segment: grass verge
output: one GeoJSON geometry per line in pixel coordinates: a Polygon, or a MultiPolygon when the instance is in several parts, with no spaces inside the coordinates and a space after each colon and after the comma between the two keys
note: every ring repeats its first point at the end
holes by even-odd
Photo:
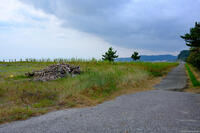
{"type": "Polygon", "coordinates": [[[200,86],[200,82],[198,81],[193,73],[190,68],[188,64],[186,64],[186,68],[188,72],[190,79],[194,87],[199,86],[200,86]]]}
{"type": "Polygon", "coordinates": [[[119,62],[117,63],[102,62],[96,61],[72,61],[67,63],[81,66],[83,73],[75,77],[69,77],[53,81],[45,82],[36,82],[31,80],[24,76],[24,73],[29,71],[41,69],[55,62],[26,62],[4,63],[0,63],[0,123],[10,122],[16,120],[26,119],[32,116],[36,116],[53,110],[76,107],[81,107],[92,106],[107,100],[113,99],[117,96],[124,94],[137,92],[142,91],[152,90],[154,85],[160,81],[161,77],[167,73],[170,69],[178,65],[178,63],[148,63],[140,62],[132,63],[134,62],[124,63],[119,62]]]}
{"type": "Polygon", "coordinates": [[[187,70],[187,74],[190,80],[189,79],[188,88],[184,91],[189,92],[196,93],[200,93],[200,83],[198,79],[199,79],[199,74],[200,72],[196,69],[190,65],[189,64],[185,64],[187,70]]]}

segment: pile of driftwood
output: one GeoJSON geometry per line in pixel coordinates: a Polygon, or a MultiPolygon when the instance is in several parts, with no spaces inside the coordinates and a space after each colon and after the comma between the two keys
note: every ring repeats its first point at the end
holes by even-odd
{"type": "Polygon", "coordinates": [[[74,76],[78,74],[80,74],[81,70],[80,72],[80,67],[78,66],[69,65],[69,64],[62,63],[60,64],[55,64],[51,65],[46,68],[42,70],[25,73],[25,75],[29,77],[33,77],[34,81],[43,81],[56,80],[56,79],[65,77],[70,76],[74,76]]]}

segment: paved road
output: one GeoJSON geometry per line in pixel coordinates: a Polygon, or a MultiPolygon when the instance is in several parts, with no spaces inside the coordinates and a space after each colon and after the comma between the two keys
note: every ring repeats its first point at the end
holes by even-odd
{"type": "Polygon", "coordinates": [[[160,84],[156,85],[155,88],[162,90],[173,90],[180,91],[184,88],[186,87],[187,83],[187,77],[185,69],[184,63],[181,63],[181,64],[170,72],[168,74],[164,79],[165,80],[162,80],[160,84]]]}
{"type": "MultiPolygon", "coordinates": [[[[128,95],[124,95],[119,97],[112,101],[106,102],[97,106],[93,107],[86,108],[80,109],[72,109],[53,112],[47,114],[42,116],[32,118],[28,120],[15,122],[9,124],[5,124],[0,126],[0,133],[67,133],[132,133],[200,133],[200,95],[182,92],[178,92],[162,90],[154,90],[152,91],[144,92],[128,95]]],[[[184,71],[183,63],[180,66],[173,70],[171,74],[177,71],[184,71]]],[[[172,76],[173,80],[182,79],[185,83],[185,79],[178,78],[182,75],[172,76]]],[[[172,84],[173,83],[169,82],[173,88],[172,84]]],[[[163,84],[164,81],[160,83],[163,84]]],[[[158,88],[161,89],[162,87],[158,88]]]]}

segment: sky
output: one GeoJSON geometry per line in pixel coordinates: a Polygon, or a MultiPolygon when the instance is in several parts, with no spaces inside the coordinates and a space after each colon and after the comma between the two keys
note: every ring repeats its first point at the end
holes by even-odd
{"type": "Polygon", "coordinates": [[[185,42],[179,37],[190,31],[188,30],[194,26],[195,21],[200,21],[199,11],[200,13],[200,0],[128,0],[0,0],[0,59],[10,59],[31,58],[35,58],[39,59],[44,58],[77,58],[88,59],[95,58],[100,59],[103,53],[105,53],[109,47],[113,47],[116,50],[119,57],[130,57],[133,52],[136,51],[143,55],[149,55],[168,54],[177,55],[182,49],[189,49],[185,46],[185,42]]]}

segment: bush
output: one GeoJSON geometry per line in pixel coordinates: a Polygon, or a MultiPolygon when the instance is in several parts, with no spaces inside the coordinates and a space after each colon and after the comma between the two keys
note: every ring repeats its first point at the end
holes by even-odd
{"type": "Polygon", "coordinates": [[[192,51],[189,56],[187,60],[187,62],[188,62],[199,69],[200,71],[200,52],[198,51],[192,51]]]}
{"type": "Polygon", "coordinates": [[[4,90],[0,88],[0,95],[1,97],[4,93],[4,90]]]}

